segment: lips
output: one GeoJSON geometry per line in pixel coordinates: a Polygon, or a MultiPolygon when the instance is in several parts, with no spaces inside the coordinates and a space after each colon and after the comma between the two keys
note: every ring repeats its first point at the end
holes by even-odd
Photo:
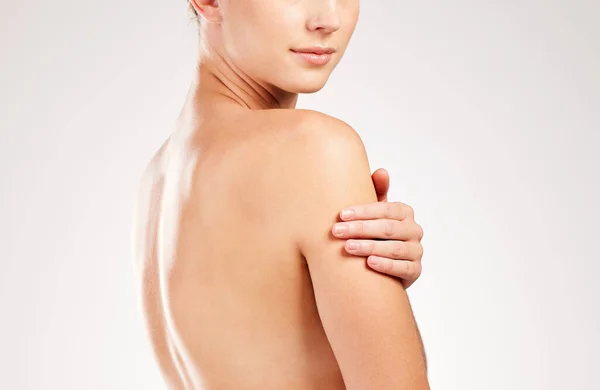
{"type": "Polygon", "coordinates": [[[335,52],[335,50],[331,48],[317,47],[310,47],[312,48],[293,49],[291,50],[297,53],[317,54],[318,55],[327,54],[331,54],[335,52]]]}

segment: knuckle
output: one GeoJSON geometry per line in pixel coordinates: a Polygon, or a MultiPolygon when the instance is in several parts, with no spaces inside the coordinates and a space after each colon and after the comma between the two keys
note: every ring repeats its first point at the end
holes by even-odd
{"type": "Polygon", "coordinates": [[[392,237],[394,234],[394,229],[395,225],[393,220],[385,220],[384,227],[384,232],[385,236],[390,237],[392,237]]]}
{"type": "Polygon", "coordinates": [[[419,261],[419,263],[415,264],[415,279],[421,276],[422,272],[422,265],[419,261]]]}
{"type": "Polygon", "coordinates": [[[367,241],[366,243],[361,246],[364,248],[364,253],[370,255],[374,254],[375,252],[375,243],[372,241],[367,241]]]}
{"type": "Polygon", "coordinates": [[[399,261],[398,264],[398,268],[399,274],[406,276],[408,276],[410,272],[409,266],[409,262],[407,261],[399,261]]]}
{"type": "Polygon", "coordinates": [[[388,273],[388,274],[393,272],[393,263],[387,259],[380,259],[380,260],[382,263],[382,268],[384,272],[388,273]]]}
{"type": "Polygon", "coordinates": [[[421,225],[417,224],[416,223],[417,231],[417,236],[420,241],[424,236],[424,231],[421,225]]]}
{"type": "Polygon", "coordinates": [[[408,272],[408,278],[413,281],[419,278],[421,273],[421,270],[418,264],[414,263],[412,264],[410,264],[410,269],[408,272]]]}
{"type": "Polygon", "coordinates": [[[402,258],[405,254],[406,251],[404,247],[400,242],[393,247],[392,254],[392,256],[395,258],[402,258]]]}

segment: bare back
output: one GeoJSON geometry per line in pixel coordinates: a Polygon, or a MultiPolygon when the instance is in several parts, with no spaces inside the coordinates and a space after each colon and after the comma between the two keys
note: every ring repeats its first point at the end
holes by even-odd
{"type": "Polygon", "coordinates": [[[293,180],[287,158],[297,135],[293,128],[285,128],[284,114],[274,111],[270,113],[263,112],[232,120],[205,121],[198,129],[178,129],[149,165],[142,181],[134,240],[144,312],[156,357],[169,388],[212,389],[345,389],[342,376],[319,317],[307,265],[292,236],[294,221],[287,190],[288,180],[293,180]]]}

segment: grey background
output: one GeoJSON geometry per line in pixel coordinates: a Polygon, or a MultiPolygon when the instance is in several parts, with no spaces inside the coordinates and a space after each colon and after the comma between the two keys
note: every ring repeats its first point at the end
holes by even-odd
{"type": "MultiPolygon", "coordinates": [[[[300,98],[299,107],[316,109],[344,119],[360,132],[369,153],[372,170],[385,166],[392,174],[390,199],[411,204],[424,231],[423,275],[408,291],[426,347],[432,389],[600,389],[598,370],[600,343],[599,297],[600,179],[600,4],[597,0],[447,1],[377,1],[363,1],[360,21],[346,56],[323,91],[300,98]]],[[[189,84],[196,51],[194,26],[187,19],[184,1],[106,0],[94,3],[70,0],[3,2],[0,14],[0,245],[1,255],[0,286],[0,389],[160,389],[164,388],[146,340],[135,294],[129,236],[135,190],[142,168],[172,129],[189,84]]]]}

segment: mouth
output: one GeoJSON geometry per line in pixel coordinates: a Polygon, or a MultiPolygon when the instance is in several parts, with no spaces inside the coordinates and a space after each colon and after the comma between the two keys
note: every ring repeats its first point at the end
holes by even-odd
{"type": "Polygon", "coordinates": [[[312,66],[321,66],[327,64],[331,59],[332,55],[336,50],[331,48],[323,47],[311,47],[309,48],[295,49],[291,49],[304,64],[308,64],[312,66]]]}
{"type": "Polygon", "coordinates": [[[294,52],[298,53],[313,54],[317,55],[330,54],[334,53],[336,50],[332,48],[326,47],[318,47],[314,46],[316,47],[303,48],[299,49],[290,49],[294,52]]]}

